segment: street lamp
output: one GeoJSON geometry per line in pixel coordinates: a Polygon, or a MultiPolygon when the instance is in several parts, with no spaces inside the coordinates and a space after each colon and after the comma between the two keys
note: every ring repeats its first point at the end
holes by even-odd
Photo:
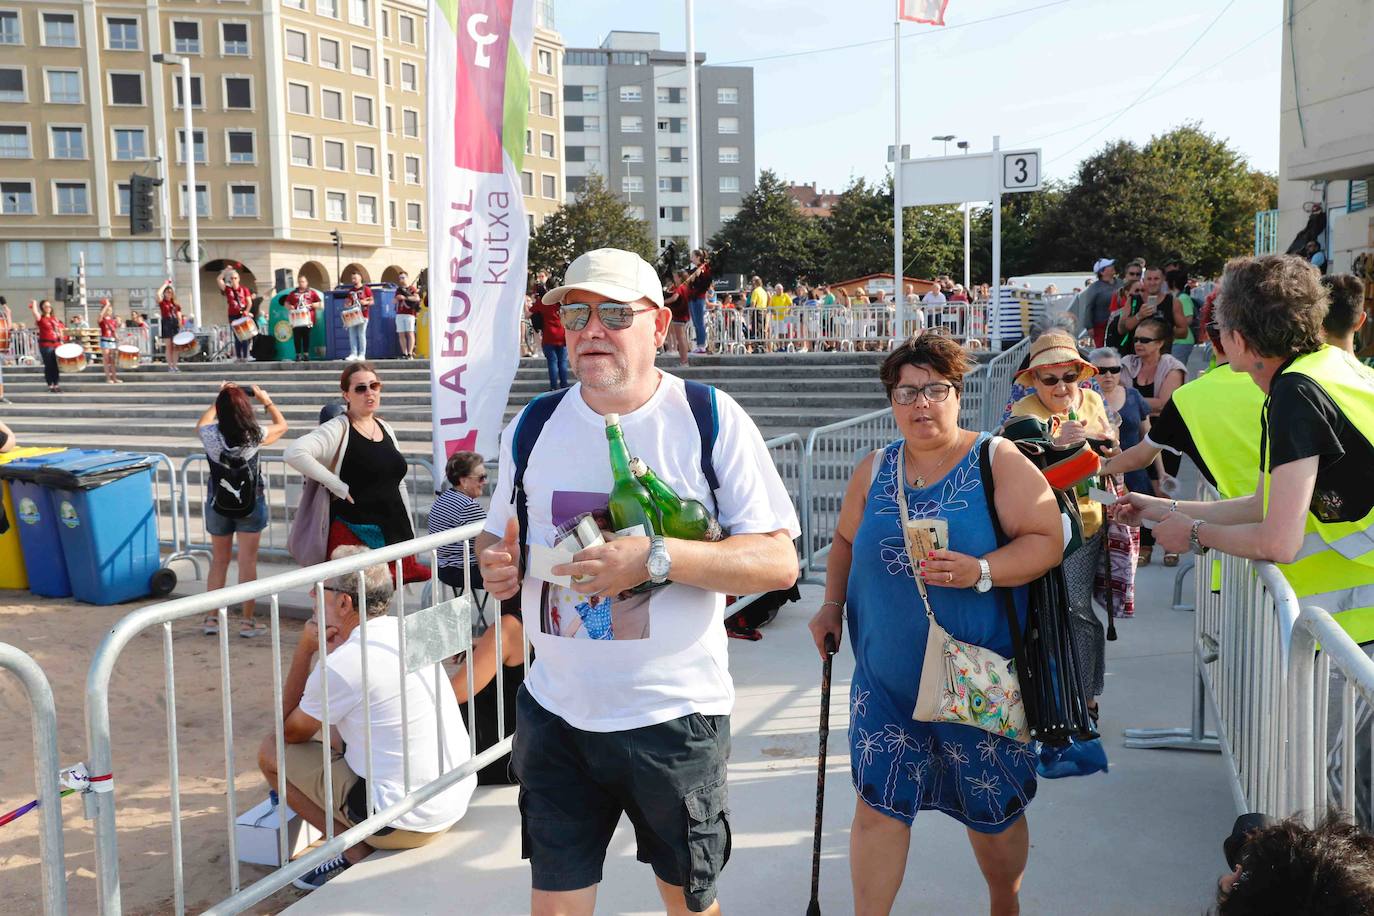
{"type": "Polygon", "coordinates": [[[193,99],[189,56],[174,54],[156,53],[151,57],[155,63],[180,67],[181,77],[187,182],[187,192],[190,198],[187,206],[189,240],[187,248],[189,257],[192,261],[191,282],[192,309],[197,331],[202,327],[199,268],[198,215],[198,200],[196,180],[193,124],[192,117],[193,99]]]}
{"type": "Polygon", "coordinates": [[[938,135],[931,138],[933,141],[942,142],[943,146],[942,155],[947,155],[947,147],[949,142],[955,139],[955,135],[938,135]]]}

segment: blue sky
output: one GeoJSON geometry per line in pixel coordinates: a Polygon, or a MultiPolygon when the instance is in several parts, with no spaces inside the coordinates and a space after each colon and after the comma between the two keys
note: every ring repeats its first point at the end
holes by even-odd
{"type": "MultiPolygon", "coordinates": [[[[1196,121],[1266,171],[1277,171],[1282,3],[1269,0],[950,0],[944,28],[903,23],[903,137],[915,157],[941,154],[941,144],[927,138],[950,133],[972,141],[973,151],[990,149],[993,134],[1000,134],[1003,147],[1042,147],[1048,177],[1069,177],[1081,159],[1117,138],[1140,142],[1183,121],[1196,121]]],[[[755,68],[757,163],[791,180],[839,190],[853,177],[881,177],[893,130],[891,24],[896,0],[696,0],[696,42],[710,63],[746,63],[755,68]]],[[[666,49],[681,50],[686,42],[682,0],[557,0],[557,25],[569,46],[594,46],[612,29],[659,31],[666,49]]]]}

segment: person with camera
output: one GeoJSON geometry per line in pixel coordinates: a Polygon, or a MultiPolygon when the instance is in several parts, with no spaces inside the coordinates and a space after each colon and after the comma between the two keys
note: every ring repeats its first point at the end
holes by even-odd
{"type": "MultiPolygon", "coordinates": [[[[542,351],[546,361],[549,378],[549,391],[555,391],[568,387],[568,358],[565,331],[560,315],[559,303],[545,303],[540,295],[535,297],[528,311],[531,326],[540,334],[542,351]]],[[[548,276],[541,271],[541,276],[548,276]]],[[[536,291],[540,288],[536,283],[536,291]]]]}
{"type": "Polygon", "coordinates": [[[403,271],[398,274],[395,296],[396,310],[396,329],[401,358],[406,359],[414,359],[416,351],[416,335],[417,317],[422,306],[422,299],[419,289],[409,282],[408,275],[403,271]]]}
{"type": "Polygon", "coordinates": [[[1116,346],[1123,356],[1133,355],[1135,333],[1140,322],[1151,317],[1161,317],[1172,329],[1172,320],[1174,303],[1165,286],[1164,272],[1158,267],[1146,267],[1143,272],[1139,286],[1129,295],[1117,321],[1119,338],[1115,340],[1108,338],[1107,345],[1116,346]]]}
{"type": "Polygon", "coordinates": [[[536,658],[520,693],[512,765],[519,783],[525,854],[531,861],[533,914],[592,914],[609,842],[623,814],[633,822],[640,860],[651,865],[667,913],[719,912],[715,884],[730,852],[726,773],[734,692],[723,625],[724,596],[789,588],[798,577],[796,512],[757,428],[745,411],[724,392],[693,386],[653,365],[671,321],[655,269],[632,251],[600,249],[581,254],[569,267],[563,284],[545,293],[546,302],[559,303],[577,385],[533,401],[502,432],[498,479],[478,547],[485,590],[500,601],[518,596],[536,658]],[[550,568],[544,575],[571,578],[567,586],[539,580],[524,562],[525,549],[551,543],[561,525],[606,511],[614,480],[607,452],[608,424],[615,424],[636,454],[682,497],[711,505],[728,536],[718,541],[681,540],[628,531],[550,568]],[[645,624],[624,635],[604,627],[605,640],[563,620],[610,619],[632,612],[645,624]],[[699,417],[713,418],[715,445],[703,450],[699,417]]]}
{"type": "MultiPolygon", "coordinates": [[[[211,539],[211,564],[207,579],[208,592],[224,587],[237,536],[239,584],[256,580],[260,536],[271,521],[264,483],[257,458],[261,449],[279,440],[288,430],[287,421],[263,388],[251,385],[241,386],[225,381],[215,399],[198,420],[196,430],[210,466],[209,485],[204,513],[205,525],[211,539]],[[259,423],[250,398],[257,400],[269,417],[266,427],[259,423]]],[[[255,601],[249,600],[243,603],[239,635],[246,638],[261,636],[266,629],[255,620],[255,601]]],[[[209,614],[203,622],[206,636],[218,633],[218,617],[209,614]]]]}

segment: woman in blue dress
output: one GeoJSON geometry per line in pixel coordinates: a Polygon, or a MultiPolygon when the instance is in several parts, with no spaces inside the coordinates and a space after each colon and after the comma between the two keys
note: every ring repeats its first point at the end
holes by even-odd
{"type": "Polygon", "coordinates": [[[929,627],[916,582],[923,578],[936,620],[953,636],[1011,658],[1013,652],[1008,622],[993,586],[1006,588],[1024,620],[1027,584],[1061,561],[1063,543],[1059,513],[1046,479],[1011,443],[997,439],[990,448],[996,511],[1009,542],[998,548],[979,467],[986,434],[958,427],[962,378],[971,366],[961,346],[944,336],[928,333],[898,346],[882,365],[881,376],[902,438],[860,460],[849,482],[828,558],[826,600],[810,625],[819,650],[828,634],[839,641],[847,618],[856,660],[850,699],[851,772],[858,797],[851,831],[850,860],[856,914],[890,913],[905,870],[912,822],[919,810],[940,810],[963,823],[988,886],[992,914],[1014,914],[1030,845],[1024,810],[1036,793],[1034,753],[1029,745],[962,724],[928,723],[912,720],[929,627]],[[939,518],[947,521],[950,545],[912,562],[904,545],[898,473],[906,474],[906,499],[912,518],[939,518]]]}

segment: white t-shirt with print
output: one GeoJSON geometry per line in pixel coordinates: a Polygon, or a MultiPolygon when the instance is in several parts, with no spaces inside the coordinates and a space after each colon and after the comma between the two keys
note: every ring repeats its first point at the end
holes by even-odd
{"type": "MultiPolygon", "coordinates": [[[[405,794],[400,678],[397,661],[399,645],[397,617],[387,615],[367,619],[369,704],[363,702],[361,626],[353,630],[346,642],[327,654],[329,718],[346,744],[344,758],[352,771],[365,779],[367,772],[365,726],[367,709],[371,707],[372,764],[374,799],[379,809],[402,799],[405,794]]],[[[440,679],[438,714],[435,705],[435,680],[432,666],[406,675],[410,776],[412,790],[440,777],[438,748],[441,723],[444,747],[444,773],[470,759],[469,739],[455,695],[446,678],[440,679]]],[[[478,778],[474,774],[390,823],[393,828],[419,832],[439,832],[447,829],[464,815],[478,778]]],[[[323,670],[318,663],[309,675],[299,707],[312,718],[323,721],[323,670]]]]}
{"type": "MultiPolygon", "coordinates": [[[[735,693],[729,671],[723,594],[675,583],[642,595],[595,602],[527,575],[521,593],[523,616],[536,655],[525,686],[542,706],[578,729],[597,732],[621,731],[664,722],[694,712],[712,716],[731,713],[735,693]]],[[[524,475],[529,515],[529,543],[551,545],[557,526],[584,512],[604,510],[613,481],[603,418],[585,403],[579,383],[568,391],[542,430],[524,475]]],[[[741,407],[724,392],[717,391],[718,432],[712,460],[719,483],[717,519],[732,536],[786,531],[794,538],[800,534],[796,513],[757,427],[741,407]]],[[[662,373],[658,389],[646,404],[619,419],[630,454],[641,458],[682,497],[700,500],[709,508],[716,505],[700,467],[700,437],[680,378],[662,373]]],[[[511,500],[513,476],[512,443],[519,415],[503,431],[497,482],[485,528],[499,537],[516,510],[511,500]]]]}

